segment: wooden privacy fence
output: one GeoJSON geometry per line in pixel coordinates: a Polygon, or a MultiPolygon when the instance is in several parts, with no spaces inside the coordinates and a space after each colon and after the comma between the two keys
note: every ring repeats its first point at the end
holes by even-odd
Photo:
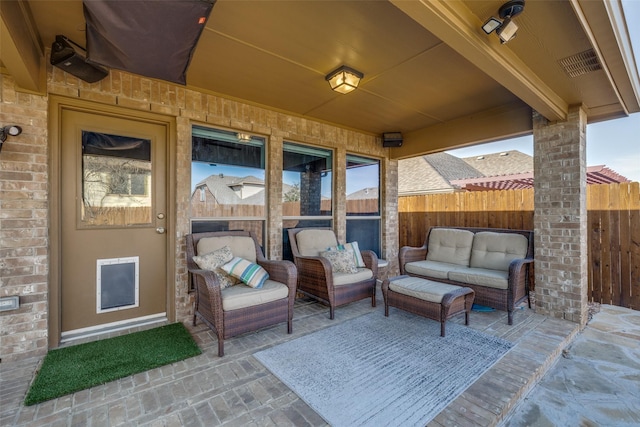
{"type": "MultiPolygon", "coordinates": [[[[640,310],[640,193],[639,182],[602,185],[591,185],[587,187],[588,266],[589,300],[640,310]]],[[[423,243],[429,227],[437,225],[446,226],[484,227],[518,229],[533,229],[534,197],[533,189],[518,190],[467,192],[400,197],[398,205],[399,221],[399,245],[419,246],[423,243]]]]}

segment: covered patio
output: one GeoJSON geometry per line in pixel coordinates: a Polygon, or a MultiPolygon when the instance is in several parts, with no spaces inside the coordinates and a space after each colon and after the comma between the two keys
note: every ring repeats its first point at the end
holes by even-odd
{"type": "MultiPolygon", "coordinates": [[[[148,21],[142,12],[140,25],[125,26],[124,37],[141,52],[149,51],[162,60],[147,73],[125,65],[108,67],[103,78],[90,82],[51,63],[51,53],[60,34],[88,50],[75,50],[74,57],[83,68],[97,52],[91,52],[82,1],[11,0],[0,3],[0,126],[20,126],[20,135],[8,134],[0,153],[0,296],[9,308],[1,313],[3,423],[58,425],[57,415],[75,424],[108,419],[163,425],[196,424],[210,416],[234,424],[263,421],[318,425],[323,422],[251,358],[252,351],[331,325],[323,309],[300,298],[295,308],[293,337],[268,330],[229,341],[229,352],[237,356],[218,359],[210,349],[215,343],[207,329],[194,330],[206,352],[193,364],[181,363],[32,408],[21,407],[19,401],[38,361],[49,350],[105,331],[169,322],[188,322],[193,313],[193,294],[185,263],[185,236],[201,225],[258,230],[267,258],[282,259],[287,257],[286,228],[313,223],[331,227],[342,243],[365,227],[379,258],[389,261],[385,276],[398,274],[398,159],[527,134],[534,135],[536,306],[509,328],[499,312],[480,317],[470,326],[519,342],[515,352],[523,368],[509,374],[514,383],[493,395],[479,382],[461,405],[440,415],[439,424],[453,416],[482,425],[497,423],[588,320],[587,276],[586,167],[586,124],[640,112],[640,80],[621,1],[596,0],[549,1],[509,2],[519,13],[508,16],[502,0],[471,1],[218,1],[198,23],[201,34],[187,61],[186,82],[163,78],[162,58],[172,55],[155,41],[173,33],[171,10],[148,21]],[[238,194],[250,187],[258,207],[252,213],[198,214],[191,201],[210,202],[205,192],[218,187],[209,179],[194,179],[195,163],[214,168],[220,163],[254,167],[263,175],[255,179],[247,173],[227,185],[238,194]],[[102,305],[96,269],[112,260],[139,263],[141,287],[125,311],[102,305]],[[128,179],[96,198],[88,197],[87,171],[100,176],[99,160],[121,136],[135,153],[118,172],[128,179]],[[347,201],[350,172],[361,165],[376,166],[377,188],[377,206],[366,219],[353,214],[347,201]],[[331,72],[344,65],[363,75],[356,90],[346,95],[332,90],[327,81],[331,72]],[[109,222],[95,213],[90,203],[102,199],[121,202],[137,214],[109,222]],[[288,172],[298,173],[306,210],[290,213],[286,204],[288,172]],[[502,39],[481,27],[492,16],[502,25],[515,22],[517,37],[502,39]],[[198,143],[213,139],[240,155],[212,157],[219,150],[198,143]],[[90,147],[85,135],[107,136],[105,145],[90,147]],[[176,386],[171,396],[159,395],[153,387],[170,383],[176,386]],[[203,388],[194,380],[204,373],[218,386],[203,388]],[[328,197],[319,184],[330,175],[328,197]]],[[[374,310],[361,302],[343,310],[343,320],[374,310]]],[[[152,6],[190,3],[186,2],[149,2],[152,6]]]]}

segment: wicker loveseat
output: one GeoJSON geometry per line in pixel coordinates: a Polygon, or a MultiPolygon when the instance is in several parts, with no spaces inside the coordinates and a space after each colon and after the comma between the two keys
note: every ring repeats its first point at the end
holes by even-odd
{"type": "Polygon", "coordinates": [[[471,288],[475,291],[475,303],[508,312],[508,324],[512,326],[514,307],[529,296],[529,270],[533,263],[533,232],[526,230],[514,230],[487,228],[443,227],[432,227],[427,234],[424,244],[420,247],[402,247],[399,252],[400,273],[413,276],[471,288]]]}
{"type": "Polygon", "coordinates": [[[287,321],[287,333],[292,333],[293,308],[295,300],[297,280],[297,271],[295,265],[289,261],[267,260],[252,233],[244,231],[223,231],[192,234],[186,236],[186,246],[188,270],[193,281],[196,293],[193,322],[194,326],[198,317],[217,334],[218,340],[218,354],[221,358],[224,354],[224,340],[244,333],[287,321]],[[241,283],[233,286],[225,287],[224,282],[214,271],[201,269],[193,258],[199,255],[209,254],[226,247],[231,250],[234,257],[238,257],[260,266],[268,273],[269,277],[256,289],[241,283]]]}
{"type": "Polygon", "coordinates": [[[338,246],[338,242],[333,230],[325,228],[295,228],[288,230],[289,238],[294,259],[298,272],[298,291],[330,307],[330,319],[334,319],[335,308],[346,304],[366,298],[371,298],[372,307],[376,307],[376,285],[378,262],[375,252],[368,250],[359,251],[365,266],[357,269],[356,273],[343,273],[334,271],[329,260],[319,255],[330,247],[338,246]]]}

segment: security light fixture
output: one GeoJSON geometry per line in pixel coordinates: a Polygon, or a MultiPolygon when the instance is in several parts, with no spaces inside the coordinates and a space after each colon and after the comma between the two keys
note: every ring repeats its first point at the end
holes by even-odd
{"type": "Polygon", "coordinates": [[[487,35],[494,31],[495,31],[499,38],[502,44],[506,43],[513,39],[516,35],[518,28],[517,24],[512,19],[524,11],[524,0],[511,0],[501,6],[498,12],[501,20],[492,16],[483,24],[482,29],[487,35]]]}
{"type": "Polygon", "coordinates": [[[9,125],[0,128],[0,151],[1,151],[3,143],[5,142],[8,136],[16,136],[21,134],[23,129],[19,126],[15,125],[9,125]]]}
{"type": "Polygon", "coordinates": [[[342,94],[346,94],[356,89],[360,81],[364,77],[363,73],[343,65],[326,76],[326,80],[330,83],[331,89],[342,94]]]}
{"type": "Polygon", "coordinates": [[[499,19],[492,17],[485,22],[485,23],[482,27],[483,31],[487,34],[489,34],[493,31],[500,27],[502,23],[499,19]]]}

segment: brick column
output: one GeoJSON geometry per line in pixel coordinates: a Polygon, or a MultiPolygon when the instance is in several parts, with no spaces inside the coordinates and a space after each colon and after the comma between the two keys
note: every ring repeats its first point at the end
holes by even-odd
{"type": "Polygon", "coordinates": [[[536,308],[538,313],[569,320],[585,326],[587,319],[588,266],[587,260],[586,155],[586,113],[582,106],[571,107],[566,122],[549,122],[535,111],[533,115],[534,149],[534,183],[535,274],[536,308]]]}
{"type": "Polygon", "coordinates": [[[398,257],[399,249],[399,225],[398,202],[398,160],[391,160],[387,158],[383,160],[383,178],[381,195],[383,203],[382,208],[382,222],[383,226],[382,235],[382,257],[390,263],[384,272],[379,272],[383,278],[394,276],[400,274],[398,257]]]}
{"type": "MultiPolygon", "coordinates": [[[[270,259],[283,260],[283,254],[283,198],[283,139],[281,135],[277,134],[272,134],[268,140],[267,144],[268,156],[268,167],[266,171],[267,177],[267,185],[269,190],[267,194],[268,200],[267,207],[267,230],[268,236],[266,244],[265,256],[270,259]]],[[[272,131],[269,128],[264,131],[266,135],[272,131]]]]}

